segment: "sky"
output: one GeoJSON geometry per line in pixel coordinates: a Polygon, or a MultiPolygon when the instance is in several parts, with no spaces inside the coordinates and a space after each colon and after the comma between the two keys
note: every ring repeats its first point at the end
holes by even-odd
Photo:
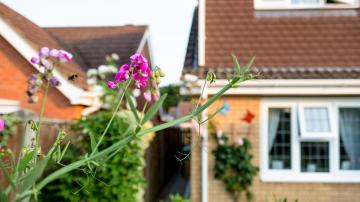
{"type": "Polygon", "coordinates": [[[23,15],[40,26],[45,27],[80,26],[118,26],[131,24],[138,25],[148,25],[150,29],[150,40],[153,56],[153,63],[163,69],[166,75],[163,79],[162,85],[177,82],[179,79],[184,60],[194,9],[197,4],[197,0],[63,0],[59,1],[55,0],[0,0],[2,2],[23,15]]]}

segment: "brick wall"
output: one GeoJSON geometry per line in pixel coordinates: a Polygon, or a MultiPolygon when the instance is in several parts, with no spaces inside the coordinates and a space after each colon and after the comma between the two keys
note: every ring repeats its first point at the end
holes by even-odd
{"type": "MultiPolygon", "coordinates": [[[[301,202],[351,202],[360,201],[360,184],[345,184],[323,183],[265,183],[261,182],[257,174],[252,187],[255,202],[273,202],[273,196],[282,197],[287,197],[291,201],[297,199],[301,202]]],[[[245,134],[247,128],[245,123],[239,120],[249,109],[256,117],[253,122],[252,134],[248,137],[253,146],[252,151],[254,157],[253,161],[255,165],[259,166],[259,117],[260,97],[225,97],[226,101],[229,103],[231,110],[226,116],[218,115],[213,119],[217,127],[227,133],[229,138],[234,141],[245,134]]],[[[192,142],[191,167],[191,197],[193,202],[201,202],[201,171],[200,141],[198,135],[192,135],[192,142]]],[[[214,178],[214,160],[212,152],[216,146],[214,137],[209,136],[209,148],[208,152],[209,162],[209,177],[209,202],[229,202],[233,201],[229,194],[225,191],[223,182],[214,178]]],[[[210,108],[209,113],[223,104],[223,100],[219,100],[210,108]]],[[[240,200],[245,202],[245,199],[240,200]]]]}
{"type": "MultiPolygon", "coordinates": [[[[40,102],[36,104],[29,104],[27,101],[27,96],[25,92],[26,90],[28,77],[33,73],[36,73],[36,70],[3,38],[0,36],[0,99],[8,99],[17,100],[21,102],[21,106],[22,108],[31,110],[38,113],[40,108],[40,102]]],[[[83,106],[74,106],[70,104],[69,100],[56,89],[52,88],[49,92],[49,95],[47,100],[45,113],[45,117],[59,119],[64,119],[68,120],[70,119],[79,118],[83,106]]],[[[41,101],[41,96],[39,96],[39,97],[41,101]]]]}

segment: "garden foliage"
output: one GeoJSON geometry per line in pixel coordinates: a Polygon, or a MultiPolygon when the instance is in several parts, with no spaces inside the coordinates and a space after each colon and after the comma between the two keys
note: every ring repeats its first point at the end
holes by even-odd
{"type": "MultiPolygon", "coordinates": [[[[140,201],[145,183],[143,169],[145,165],[143,157],[144,153],[144,149],[142,139],[138,138],[128,144],[113,157],[103,162],[92,170],[85,169],[77,170],[66,175],[45,187],[41,192],[40,197],[41,201],[112,201],[118,201],[127,202],[140,201]]],[[[80,159],[90,148],[90,136],[94,136],[96,139],[100,139],[99,135],[105,128],[112,115],[110,112],[100,112],[99,114],[82,119],[74,124],[75,137],[72,139],[72,143],[64,157],[61,161],[66,164],[80,159]]],[[[136,119],[130,111],[120,111],[116,116],[100,148],[101,149],[108,147],[122,139],[126,129],[131,128],[134,130],[136,126],[136,119]]],[[[62,166],[54,164],[49,171],[58,169],[62,166]]]]}
{"type": "MultiPolygon", "coordinates": [[[[150,68],[147,59],[140,54],[135,54],[130,57],[129,64],[123,64],[115,74],[113,79],[107,82],[107,87],[116,91],[115,107],[111,115],[102,115],[91,117],[84,122],[79,122],[77,127],[81,128],[88,146],[82,146],[78,143],[78,158],[65,160],[70,154],[68,141],[69,135],[64,131],[60,130],[57,137],[49,151],[45,153],[41,150],[40,140],[46,131],[41,131],[47,95],[51,87],[55,88],[61,85],[60,79],[54,75],[56,65],[72,61],[72,54],[66,51],[42,47],[37,57],[32,57],[31,62],[39,67],[40,72],[29,76],[27,94],[31,103],[38,102],[39,92],[43,89],[39,121],[30,121],[32,130],[36,134],[33,142],[29,145],[21,145],[22,149],[18,159],[11,158],[6,162],[0,159],[0,168],[4,177],[8,181],[8,186],[0,186],[0,201],[21,201],[25,199],[37,200],[46,194],[57,194],[55,190],[51,191],[52,183],[69,183],[66,191],[64,186],[59,192],[68,198],[71,192],[79,195],[79,200],[90,200],[84,197],[94,197],[94,201],[101,200],[103,196],[109,197],[110,201],[133,201],[133,193],[138,191],[143,185],[143,180],[137,172],[129,172],[132,168],[141,170],[143,162],[134,161],[143,153],[135,150],[138,141],[145,136],[156,132],[197,118],[198,123],[202,125],[200,114],[216,101],[228,90],[238,86],[243,82],[252,78],[249,72],[253,59],[242,68],[234,57],[235,72],[228,84],[206,101],[197,104],[192,113],[169,122],[163,123],[153,127],[146,127],[147,123],[156,115],[166,99],[166,94],[160,96],[158,92],[158,85],[163,74],[159,68],[150,68]],[[132,99],[131,88],[143,89],[143,98],[150,104],[143,113],[138,113],[132,99]],[[127,114],[125,123],[124,118],[119,118],[119,112],[124,111],[124,106],[129,106],[133,118],[129,119],[127,114]],[[131,186],[122,186],[123,180],[119,180],[118,176],[124,177],[131,186]],[[47,167],[55,164],[60,165],[47,172],[44,177],[44,172],[47,167]],[[44,192],[43,189],[48,189],[51,193],[44,192]],[[127,122],[130,127],[123,127],[127,122]],[[115,172],[113,166],[118,167],[115,172]],[[86,178],[77,178],[84,175],[86,178]],[[113,161],[111,166],[109,161],[113,161]],[[127,168],[125,163],[129,163],[127,168]],[[70,181],[61,181],[65,179],[70,181]]],[[[210,80],[205,81],[204,87],[207,81],[214,82],[215,77],[211,76],[210,80]]],[[[1,119],[1,124],[5,121],[1,119]]]]}
{"type": "Polygon", "coordinates": [[[253,157],[249,151],[251,148],[251,144],[249,140],[245,138],[242,140],[242,144],[231,144],[226,136],[221,136],[222,144],[219,144],[217,148],[213,152],[215,159],[215,165],[214,169],[215,173],[215,178],[220,179],[225,183],[226,190],[227,190],[231,193],[233,197],[235,202],[239,200],[242,193],[244,193],[248,201],[252,199],[252,193],[250,189],[253,179],[259,169],[251,163],[253,157]]]}

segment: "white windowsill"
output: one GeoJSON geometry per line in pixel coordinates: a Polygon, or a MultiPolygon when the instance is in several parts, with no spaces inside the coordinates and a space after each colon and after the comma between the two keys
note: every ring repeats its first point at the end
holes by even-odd
{"type": "Polygon", "coordinates": [[[264,171],[260,173],[260,177],[261,181],[266,182],[272,182],[293,183],[360,183],[360,171],[340,171],[337,173],[298,173],[291,171],[271,171],[267,170],[269,171],[264,171]]]}

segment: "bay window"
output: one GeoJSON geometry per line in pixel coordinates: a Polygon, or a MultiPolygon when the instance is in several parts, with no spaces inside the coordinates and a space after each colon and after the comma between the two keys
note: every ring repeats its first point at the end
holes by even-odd
{"type": "Polygon", "coordinates": [[[335,99],[331,98],[304,98],[300,101],[295,98],[263,98],[261,106],[261,124],[260,147],[261,151],[260,160],[260,169],[261,179],[265,181],[313,182],[360,182],[360,99],[340,98],[335,99]]]}

